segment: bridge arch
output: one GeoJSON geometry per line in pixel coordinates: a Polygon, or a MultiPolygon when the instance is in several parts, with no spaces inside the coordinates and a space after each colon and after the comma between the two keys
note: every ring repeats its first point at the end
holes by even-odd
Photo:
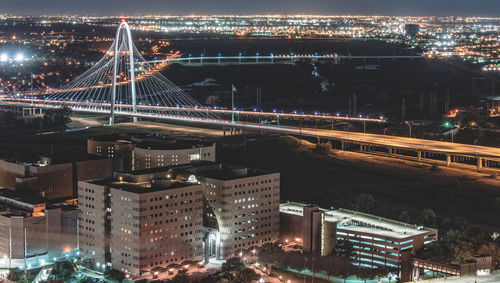
{"type": "MultiPolygon", "coordinates": [[[[126,21],[122,21],[118,28],[115,39],[113,58],[113,74],[111,96],[111,100],[110,98],[111,105],[109,123],[110,125],[114,125],[115,107],[117,91],[117,80],[118,56],[118,52],[121,51],[120,36],[127,36],[129,58],[131,91],[132,105],[133,113],[137,113],[137,102],[135,80],[134,47],[132,39],[130,27],[126,21]],[[125,31],[125,34],[122,32],[125,31]]],[[[135,116],[133,117],[135,123],[137,121],[137,117],[135,116]]]]}

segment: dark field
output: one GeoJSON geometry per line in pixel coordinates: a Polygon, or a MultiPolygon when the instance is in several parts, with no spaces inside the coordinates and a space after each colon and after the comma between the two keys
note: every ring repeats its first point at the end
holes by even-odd
{"type": "Polygon", "coordinates": [[[432,169],[430,165],[423,165],[351,152],[336,151],[328,154],[314,153],[312,145],[300,145],[296,139],[288,137],[255,140],[248,144],[244,154],[242,147],[218,151],[218,161],[244,165],[281,172],[281,201],[295,201],[318,204],[323,207],[340,207],[370,212],[381,216],[398,219],[402,211],[407,211],[410,216],[410,223],[418,223],[418,216],[423,209],[430,208],[435,211],[438,219],[445,222],[451,219],[462,218],[471,224],[477,224],[490,231],[498,231],[500,227],[500,219],[498,215],[500,208],[500,181],[483,175],[444,168],[432,169]],[[359,203],[360,194],[370,194],[376,201],[370,208],[359,203]]]}
{"type": "MultiPolygon", "coordinates": [[[[238,89],[235,106],[250,109],[256,106],[256,88],[262,88],[262,104],[264,109],[336,112],[346,113],[348,109],[348,99],[356,92],[358,103],[358,113],[378,115],[382,113],[388,116],[397,116],[400,111],[401,99],[405,98],[409,118],[422,119],[429,115],[430,93],[437,92],[439,113],[444,113],[444,102],[449,92],[450,107],[476,105],[480,104],[480,97],[493,94],[494,88],[493,83],[496,79],[478,71],[480,66],[472,65],[453,59],[423,59],[394,61],[390,59],[380,60],[372,59],[366,61],[360,60],[344,61],[340,64],[300,62],[290,65],[256,65],[204,66],[200,67],[173,65],[163,71],[167,78],[186,89],[193,97],[203,104],[210,104],[208,97],[215,96],[217,105],[230,107],[230,85],[235,84],[238,89]],[[196,82],[200,82],[208,78],[214,79],[217,85],[202,87],[189,85],[196,82]],[[420,94],[424,95],[425,109],[424,113],[418,111],[420,94]],[[364,64],[377,66],[377,70],[363,69],[364,64]],[[476,76],[475,97],[473,95],[472,78],[476,76]],[[329,84],[326,91],[321,88],[320,83],[325,81],[329,84]],[[311,75],[315,69],[319,76],[311,75]]],[[[219,51],[224,55],[237,55],[239,51],[247,55],[276,53],[287,54],[291,52],[311,54],[315,52],[360,55],[403,55],[415,53],[404,48],[377,41],[308,40],[260,39],[171,39],[171,48],[182,52],[185,57],[191,52],[194,57],[203,53],[207,56],[217,56],[219,51]]]]}

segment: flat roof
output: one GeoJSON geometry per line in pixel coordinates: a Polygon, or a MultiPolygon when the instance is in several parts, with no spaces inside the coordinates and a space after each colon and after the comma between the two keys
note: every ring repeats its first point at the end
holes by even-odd
{"type": "Polygon", "coordinates": [[[145,139],[140,142],[136,142],[136,147],[141,149],[156,150],[170,150],[187,149],[205,147],[211,146],[214,144],[210,142],[196,141],[180,140],[156,139],[145,139]]]}
{"type": "Polygon", "coordinates": [[[0,188],[0,203],[3,201],[11,201],[20,203],[24,204],[33,205],[45,204],[46,202],[41,196],[36,194],[37,193],[30,192],[24,193],[22,194],[18,192],[3,188],[0,188]]]}
{"type": "MultiPolygon", "coordinates": [[[[365,213],[353,211],[345,209],[328,210],[319,208],[325,213],[325,220],[329,222],[337,222],[337,228],[354,232],[361,232],[375,234],[392,238],[398,238],[400,239],[428,232],[436,231],[438,230],[430,228],[402,222],[365,213]]],[[[280,213],[286,213],[301,216],[303,215],[303,208],[309,205],[300,203],[290,202],[288,203],[280,204],[280,213]]]]}
{"type": "Polygon", "coordinates": [[[75,162],[90,161],[100,160],[107,159],[101,157],[81,152],[74,152],[70,154],[64,154],[60,153],[53,156],[47,155],[32,155],[32,157],[26,158],[11,158],[1,159],[7,162],[20,165],[38,167],[42,167],[55,165],[66,164],[75,162]],[[43,159],[51,160],[49,164],[42,163],[43,159]]]}
{"type": "Polygon", "coordinates": [[[235,180],[245,178],[260,176],[267,175],[275,173],[275,172],[268,171],[257,169],[230,165],[220,164],[219,168],[210,167],[209,169],[205,170],[200,170],[196,172],[199,176],[205,177],[203,178],[208,178],[226,181],[235,180]]]}
{"type": "Polygon", "coordinates": [[[215,143],[201,140],[190,140],[186,139],[182,140],[172,139],[159,136],[144,134],[110,134],[108,135],[103,135],[91,137],[88,139],[90,140],[102,142],[121,143],[128,143],[133,144],[137,147],[142,149],[159,150],[165,150],[186,149],[211,146],[215,143]]]}
{"type": "MultiPolygon", "coordinates": [[[[198,185],[196,184],[187,183],[181,182],[171,182],[168,184],[151,185],[151,182],[143,182],[137,183],[122,181],[116,181],[112,178],[107,178],[105,179],[100,179],[88,181],[89,183],[104,186],[129,192],[139,194],[155,192],[175,189],[188,187],[198,185]]],[[[157,181],[162,181],[161,179],[157,181]]]]}

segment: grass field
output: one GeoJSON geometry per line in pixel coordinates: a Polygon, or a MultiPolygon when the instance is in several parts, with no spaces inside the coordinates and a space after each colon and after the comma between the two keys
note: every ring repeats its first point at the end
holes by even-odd
{"type": "MultiPolygon", "coordinates": [[[[219,161],[244,165],[281,172],[281,201],[295,201],[318,204],[324,208],[339,207],[352,209],[367,210],[356,202],[360,194],[371,194],[375,199],[375,205],[369,212],[383,216],[397,219],[402,211],[408,211],[411,220],[416,222],[421,209],[432,208],[440,218],[462,217],[472,224],[478,224],[490,230],[500,231],[500,220],[498,213],[500,206],[500,181],[486,175],[454,169],[442,168],[433,171],[430,165],[425,165],[358,153],[334,150],[328,154],[315,153],[311,144],[289,137],[279,137],[249,142],[245,153],[242,147],[219,150],[218,155],[219,161]]],[[[225,145],[219,141],[220,147],[225,145]]]]}

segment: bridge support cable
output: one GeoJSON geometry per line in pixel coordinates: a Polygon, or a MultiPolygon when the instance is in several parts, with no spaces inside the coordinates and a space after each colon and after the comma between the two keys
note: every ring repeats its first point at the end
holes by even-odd
{"type": "Polygon", "coordinates": [[[66,85],[58,89],[53,89],[43,96],[45,107],[53,108],[68,107],[76,110],[103,113],[109,113],[109,123],[113,125],[115,115],[133,116],[134,122],[140,114],[152,114],[151,117],[160,117],[168,116],[201,119],[218,119],[217,115],[201,110],[204,108],[184,91],[169,80],[148,63],[134,45],[130,29],[126,22],[122,22],[117,31],[115,40],[101,60],[96,63],[88,70],[66,85]]]}

